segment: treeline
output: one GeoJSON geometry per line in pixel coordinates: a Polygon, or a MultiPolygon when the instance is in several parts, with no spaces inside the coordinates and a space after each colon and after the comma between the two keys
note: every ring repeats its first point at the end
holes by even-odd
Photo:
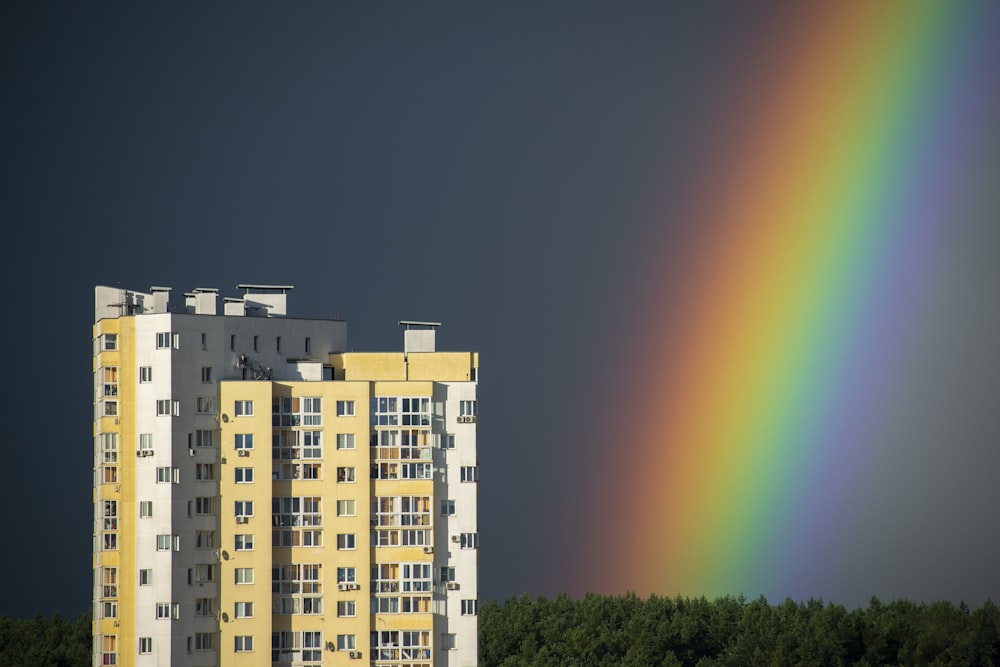
{"type": "Polygon", "coordinates": [[[611,597],[589,594],[579,601],[563,595],[551,599],[523,596],[480,605],[480,667],[629,666],[709,667],[802,666],[1000,666],[1000,609],[989,601],[976,610],[946,602],[921,604],[900,600],[884,603],[874,597],[865,608],[849,611],[842,606],[815,600],[799,603],[789,600],[773,606],[766,599],[722,598],[716,600],[655,597],[642,599],[634,595],[611,597]]]}
{"type": "MultiPolygon", "coordinates": [[[[764,598],[748,601],[742,598],[640,598],[632,594],[614,597],[589,594],[579,601],[563,595],[550,599],[524,596],[484,603],[480,607],[480,667],[597,667],[616,666],[652,667],[861,666],[924,666],[1000,667],[1000,608],[988,601],[976,609],[941,601],[922,605],[901,599],[886,603],[873,598],[866,607],[849,611],[842,606],[817,600],[770,605],[764,598]]],[[[91,619],[88,612],[71,622],[57,615],[15,619],[0,615],[0,664],[4,667],[88,667],[91,663],[91,619]]]]}
{"type": "Polygon", "coordinates": [[[91,667],[91,617],[89,613],[80,615],[75,621],[69,621],[56,614],[47,618],[38,613],[33,618],[15,619],[0,615],[0,664],[4,667],[91,667]]]}

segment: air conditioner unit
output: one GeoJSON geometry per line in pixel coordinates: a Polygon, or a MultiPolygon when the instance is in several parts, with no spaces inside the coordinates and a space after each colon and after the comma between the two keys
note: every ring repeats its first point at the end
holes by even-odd
{"type": "Polygon", "coordinates": [[[362,655],[360,651],[350,651],[348,656],[352,659],[359,659],[363,656],[362,655]]]}
{"type": "Polygon", "coordinates": [[[241,457],[248,457],[250,454],[249,450],[241,449],[236,453],[241,457]]]}
{"type": "Polygon", "coordinates": [[[338,590],[343,591],[349,590],[348,586],[350,585],[346,583],[339,583],[338,586],[338,590]]]}
{"type": "Polygon", "coordinates": [[[243,524],[247,523],[248,519],[246,516],[237,516],[236,519],[236,523],[239,524],[243,524]]]}
{"type": "Polygon", "coordinates": [[[450,581],[446,584],[447,591],[448,590],[458,590],[459,586],[458,582],[450,581]]]}
{"type": "Polygon", "coordinates": [[[425,554],[429,554],[433,553],[434,550],[432,546],[426,546],[422,549],[425,554]]]}
{"type": "Polygon", "coordinates": [[[137,457],[141,457],[145,455],[143,451],[142,450],[138,450],[137,449],[136,454],[137,457]]]}
{"type": "Polygon", "coordinates": [[[451,541],[455,543],[460,543],[461,539],[460,535],[452,535],[451,537],[451,541]]]}
{"type": "Polygon", "coordinates": [[[154,451],[152,450],[145,450],[144,455],[145,456],[152,456],[154,453],[154,451]]]}

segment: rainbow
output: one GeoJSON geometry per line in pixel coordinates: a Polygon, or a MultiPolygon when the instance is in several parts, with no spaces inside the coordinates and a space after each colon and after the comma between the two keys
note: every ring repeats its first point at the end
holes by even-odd
{"type": "Polygon", "coordinates": [[[685,201],[659,202],[662,235],[646,244],[655,250],[631,308],[629,352],[621,376],[614,381],[613,416],[598,430],[606,455],[596,458],[584,478],[610,479],[592,513],[578,579],[597,592],[704,596],[836,597],[828,588],[851,571],[853,551],[880,537],[861,519],[876,500],[872,495],[896,454],[881,439],[887,420],[900,409],[910,348],[907,333],[933,319],[935,280],[950,259],[955,237],[989,194],[983,172],[1000,107],[1000,3],[876,2],[790,3],[731,93],[730,112],[692,166],[694,186],[685,201]]]}

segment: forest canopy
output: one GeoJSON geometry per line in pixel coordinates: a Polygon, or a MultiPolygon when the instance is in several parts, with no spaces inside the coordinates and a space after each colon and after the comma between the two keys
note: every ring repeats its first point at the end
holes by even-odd
{"type": "MultiPolygon", "coordinates": [[[[480,667],[548,667],[665,666],[669,667],[842,666],[1000,666],[1000,609],[989,600],[977,609],[949,602],[916,603],[905,600],[881,601],[873,597],[866,607],[852,610],[819,600],[770,604],[766,599],[722,598],[711,601],[704,598],[613,596],[587,595],[578,601],[562,594],[552,599],[523,596],[483,603],[480,608],[480,667]]],[[[15,619],[0,615],[0,665],[7,667],[89,667],[91,663],[91,617],[88,612],[72,622],[57,615],[15,619]]]]}
{"type": "Polygon", "coordinates": [[[789,600],[773,606],[766,599],[722,598],[718,599],[621,596],[611,597],[588,594],[580,601],[561,595],[551,599],[523,596],[480,606],[480,667],[575,666],[669,666],[702,667],[807,666],[946,665],[981,666],[1000,665],[1000,609],[990,601],[975,610],[948,602],[917,604],[903,599],[884,603],[873,597],[865,608],[849,611],[840,605],[815,600],[799,603],[789,600]]]}

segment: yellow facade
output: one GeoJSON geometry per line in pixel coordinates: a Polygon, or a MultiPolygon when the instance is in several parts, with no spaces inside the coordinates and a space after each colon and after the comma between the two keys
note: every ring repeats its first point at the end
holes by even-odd
{"type": "MultiPolygon", "coordinates": [[[[98,451],[95,467],[95,501],[98,510],[95,529],[94,565],[97,591],[93,627],[94,637],[109,638],[118,656],[129,655],[134,649],[135,625],[135,611],[124,594],[135,586],[134,554],[135,550],[135,524],[124,519],[135,511],[135,457],[128,455],[135,450],[134,436],[135,406],[134,390],[130,383],[121,381],[135,373],[135,355],[132,347],[119,344],[115,350],[99,349],[94,360],[94,370],[100,387],[107,387],[108,370],[114,369],[115,389],[107,388],[100,392],[95,410],[95,438],[113,436],[115,448],[113,452],[98,451]],[[115,415],[106,415],[104,406],[113,402],[117,407],[115,415]],[[106,501],[115,503],[114,517],[107,517],[106,501]],[[106,605],[114,605],[113,613],[106,613],[106,605]]],[[[119,341],[128,340],[134,333],[132,320],[103,320],[94,330],[94,341],[103,341],[106,336],[116,336],[119,341]]]]}

